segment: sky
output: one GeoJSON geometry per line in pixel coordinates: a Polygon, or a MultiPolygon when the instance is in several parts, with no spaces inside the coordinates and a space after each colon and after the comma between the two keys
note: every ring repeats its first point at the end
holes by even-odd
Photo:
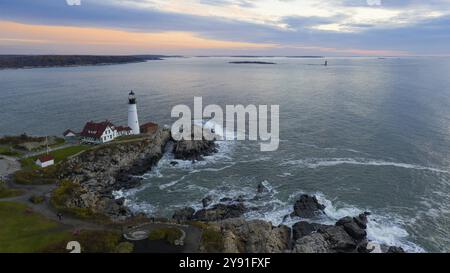
{"type": "Polygon", "coordinates": [[[0,0],[0,54],[112,54],[117,55],[140,54],[209,55],[263,55],[286,56],[314,55],[329,56],[450,56],[450,0],[236,0],[0,0]]]}

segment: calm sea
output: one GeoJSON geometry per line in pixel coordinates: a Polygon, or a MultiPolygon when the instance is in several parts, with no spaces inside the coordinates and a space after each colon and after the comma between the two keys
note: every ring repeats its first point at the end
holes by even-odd
{"type": "MultiPolygon", "coordinates": [[[[234,142],[219,143],[219,153],[199,163],[181,162],[176,166],[171,166],[171,153],[166,154],[157,167],[145,175],[145,183],[141,188],[126,192],[118,192],[117,196],[126,196],[128,205],[134,210],[169,217],[174,209],[189,205],[200,209],[200,200],[209,194],[216,200],[228,196],[244,195],[252,200],[258,183],[263,183],[271,190],[259,199],[247,203],[260,209],[247,214],[248,218],[266,219],[278,224],[283,222],[283,217],[290,212],[296,197],[302,193],[316,194],[327,207],[327,216],[319,220],[325,223],[331,223],[340,217],[368,210],[373,213],[369,227],[369,237],[378,242],[402,246],[411,251],[450,251],[450,58],[330,58],[328,67],[320,66],[325,60],[277,58],[260,60],[275,61],[277,65],[229,65],[230,58],[179,58],[135,64],[104,66],[7,70],[0,71],[0,135],[26,133],[41,135],[50,134],[59,135],[67,128],[80,131],[86,121],[108,119],[119,125],[127,123],[127,93],[132,89],[137,93],[140,122],[155,121],[161,124],[170,124],[175,120],[170,117],[171,108],[178,104],[193,105],[193,96],[202,96],[204,104],[280,104],[280,148],[275,152],[260,152],[258,142],[234,142]]],[[[285,224],[291,224],[299,219],[287,219],[285,224]]]]}

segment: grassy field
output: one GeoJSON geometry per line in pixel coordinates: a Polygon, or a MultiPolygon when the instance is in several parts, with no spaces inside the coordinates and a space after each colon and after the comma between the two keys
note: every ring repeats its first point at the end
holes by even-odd
{"type": "Polygon", "coordinates": [[[28,209],[26,205],[12,202],[0,202],[0,253],[37,253],[41,252],[64,253],[68,253],[66,246],[69,241],[76,241],[80,242],[82,248],[82,252],[95,253],[109,253],[114,252],[127,253],[133,251],[133,245],[125,244],[121,241],[121,232],[113,230],[81,230],[76,233],[73,232],[59,223],[48,219],[43,216],[28,209]]]}
{"type": "Polygon", "coordinates": [[[39,156],[36,156],[22,159],[20,162],[22,166],[22,170],[16,172],[13,177],[15,182],[19,184],[32,185],[37,185],[52,184],[56,182],[60,173],[61,169],[61,165],[57,165],[69,157],[79,153],[90,148],[90,146],[84,145],[79,145],[75,146],[72,146],[51,152],[50,154],[54,156],[55,160],[55,165],[45,168],[41,168],[35,164],[36,161],[39,156]]]}
{"type": "Polygon", "coordinates": [[[18,152],[11,149],[11,147],[7,146],[0,146],[0,155],[10,156],[17,157],[21,155],[22,154],[18,152]]]}
{"type": "Polygon", "coordinates": [[[58,223],[47,219],[40,215],[32,212],[27,211],[27,206],[22,204],[7,202],[0,202],[0,217],[1,221],[0,228],[0,253],[21,253],[38,252],[50,245],[66,240],[70,237],[70,233],[59,225],[58,223]]]}
{"type": "Polygon", "coordinates": [[[172,245],[176,243],[174,242],[182,237],[182,232],[177,228],[159,228],[161,229],[152,230],[149,234],[149,240],[165,240],[172,245]]]}
{"type": "MultiPolygon", "coordinates": [[[[57,164],[63,161],[69,157],[79,153],[90,148],[90,146],[86,145],[75,145],[77,146],[72,146],[50,152],[50,153],[55,159],[55,164],[57,164]]],[[[32,169],[37,169],[39,168],[35,163],[38,158],[43,155],[45,155],[45,153],[40,155],[23,159],[20,161],[23,168],[32,169]]]]}
{"type": "Polygon", "coordinates": [[[7,198],[14,197],[18,196],[22,194],[22,191],[20,190],[14,189],[10,189],[2,184],[4,183],[0,181],[0,198],[7,198]]]}

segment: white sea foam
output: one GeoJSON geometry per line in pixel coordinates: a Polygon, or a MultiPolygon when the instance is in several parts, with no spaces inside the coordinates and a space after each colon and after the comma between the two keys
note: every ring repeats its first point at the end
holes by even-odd
{"type": "Polygon", "coordinates": [[[437,168],[405,163],[393,162],[373,159],[359,158],[306,158],[308,159],[289,160],[284,162],[279,165],[284,166],[292,165],[309,168],[331,167],[341,165],[352,165],[375,166],[385,166],[401,168],[409,169],[430,171],[434,172],[443,173],[450,173],[448,170],[437,168]]]}
{"type": "Polygon", "coordinates": [[[317,145],[313,144],[303,143],[298,143],[298,145],[300,145],[312,148],[321,150],[334,151],[345,151],[353,153],[369,155],[368,153],[353,149],[349,148],[344,148],[326,147],[321,147],[317,145]]]}
{"type": "MultiPolygon", "coordinates": [[[[245,217],[249,219],[259,219],[272,222],[275,225],[283,224],[291,226],[299,221],[310,221],[330,225],[334,225],[336,221],[346,216],[355,216],[366,211],[371,211],[369,208],[363,209],[341,203],[337,206],[320,192],[310,193],[315,195],[320,203],[326,206],[324,211],[326,215],[313,219],[302,219],[298,217],[291,217],[290,214],[293,210],[293,204],[298,197],[306,192],[299,191],[290,195],[287,202],[283,202],[273,196],[271,201],[260,204],[262,210],[253,211],[246,213],[245,217]]],[[[405,230],[403,220],[398,215],[383,215],[373,214],[369,216],[369,222],[367,228],[368,239],[380,244],[399,246],[403,248],[408,252],[424,252],[423,248],[409,241],[409,233],[405,230]]]]}
{"type": "Polygon", "coordinates": [[[276,176],[283,178],[293,176],[291,173],[287,172],[283,173],[276,176]]]}

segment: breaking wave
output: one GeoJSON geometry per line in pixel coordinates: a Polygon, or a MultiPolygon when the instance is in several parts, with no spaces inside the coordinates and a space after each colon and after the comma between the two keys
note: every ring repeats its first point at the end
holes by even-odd
{"type": "Polygon", "coordinates": [[[307,159],[292,160],[286,161],[280,164],[280,166],[285,166],[292,165],[309,168],[331,167],[341,165],[352,165],[375,166],[382,166],[402,168],[409,169],[430,171],[434,172],[443,173],[450,173],[448,170],[437,168],[424,166],[413,164],[393,162],[387,161],[370,159],[362,158],[311,158],[307,159]]]}

